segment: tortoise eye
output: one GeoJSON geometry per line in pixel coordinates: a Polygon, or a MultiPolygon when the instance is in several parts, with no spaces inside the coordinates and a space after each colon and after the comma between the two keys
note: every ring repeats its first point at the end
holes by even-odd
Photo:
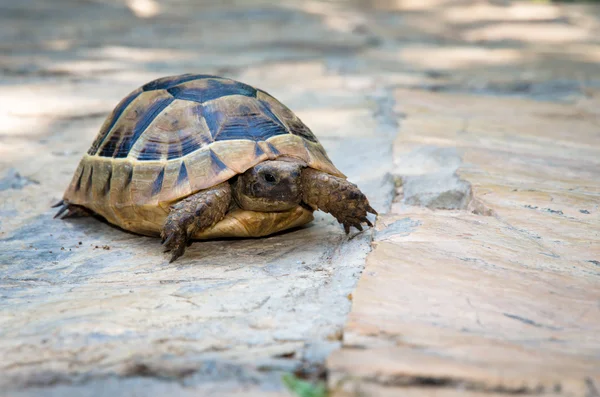
{"type": "Polygon", "coordinates": [[[266,182],[271,183],[277,182],[276,181],[276,177],[269,173],[264,173],[263,176],[266,182]]]}

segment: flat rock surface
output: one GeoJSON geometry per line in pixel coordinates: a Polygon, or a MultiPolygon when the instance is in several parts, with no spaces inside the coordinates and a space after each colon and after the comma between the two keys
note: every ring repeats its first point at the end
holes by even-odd
{"type": "Polygon", "coordinates": [[[467,396],[531,394],[597,397],[600,389],[600,112],[600,9],[590,4],[560,5],[521,2],[425,0],[391,2],[124,0],[29,0],[0,4],[0,253],[0,391],[11,396],[86,396],[153,395],[285,396],[281,374],[298,371],[314,379],[326,371],[334,396],[467,396]],[[363,189],[380,215],[375,229],[347,237],[332,217],[320,212],[309,226],[263,239],[211,241],[193,244],[179,261],[169,265],[157,239],[135,236],[92,218],[55,221],[50,206],[58,201],[107,114],[123,96],[150,79],[186,72],[212,73],[237,79],[266,90],[292,109],[317,134],[336,166],[363,189]]]}
{"type": "Polygon", "coordinates": [[[379,88],[373,78],[345,77],[327,69],[325,58],[353,53],[368,45],[368,37],[328,27],[324,17],[292,4],[245,2],[221,6],[214,2],[106,2],[62,0],[51,4],[44,1],[2,2],[0,14],[3,54],[0,61],[4,77],[0,89],[0,296],[0,389],[16,395],[221,395],[287,395],[280,378],[283,373],[300,370],[318,377],[325,357],[340,344],[341,329],[351,303],[348,298],[361,273],[366,253],[370,250],[372,230],[348,238],[332,216],[319,213],[313,223],[301,229],[262,239],[212,241],[193,244],[181,259],[170,265],[157,239],[134,236],[93,218],[54,220],[51,205],[61,198],[81,157],[85,153],[109,111],[127,93],[153,78],[187,72],[212,73],[234,78],[267,90],[296,112],[320,138],[336,165],[366,192],[375,208],[384,209],[391,203],[392,183],[386,176],[392,165],[389,118],[374,117],[381,106],[373,91],[379,88]]]}
{"type": "MultiPolygon", "coordinates": [[[[600,388],[600,115],[599,72],[578,67],[582,89],[517,93],[500,92],[490,83],[484,91],[464,83],[441,84],[433,90],[401,87],[394,92],[397,102],[396,111],[405,115],[393,147],[397,192],[391,211],[378,219],[373,251],[368,255],[365,270],[353,295],[353,306],[344,330],[343,347],[328,358],[329,384],[334,396],[436,396],[531,395],[598,396],[600,388]]],[[[521,42],[513,31],[530,31],[539,15],[553,15],[554,21],[543,22],[551,32],[555,28],[562,32],[556,40],[590,46],[579,57],[600,57],[598,42],[583,39],[596,30],[597,22],[560,28],[559,18],[571,19],[575,9],[550,6],[505,7],[505,21],[484,22],[492,5],[448,5],[424,10],[431,19],[440,18],[437,33],[449,27],[442,22],[479,10],[479,34],[456,31],[454,36],[468,43],[470,36],[483,39],[477,50],[465,55],[464,63],[494,63],[493,58],[477,58],[478,51],[493,53],[486,41],[498,36],[521,42]],[[535,15],[526,13],[527,7],[538,7],[535,15]]],[[[525,70],[520,62],[538,55],[545,46],[543,37],[514,52],[512,64],[513,82],[525,70]]],[[[555,61],[533,68],[532,75],[541,80],[533,85],[558,87],[554,78],[571,72],[557,70],[555,61]]],[[[494,75],[474,70],[469,81],[506,78],[499,69],[494,75]]],[[[568,63],[579,58],[568,53],[576,44],[565,46],[561,59],[568,63]]],[[[468,78],[456,72],[450,79],[468,78]]]]}

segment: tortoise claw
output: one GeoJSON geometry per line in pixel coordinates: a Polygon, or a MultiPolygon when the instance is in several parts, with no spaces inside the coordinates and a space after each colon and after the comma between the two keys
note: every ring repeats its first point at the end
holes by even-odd
{"type": "Polygon", "coordinates": [[[183,255],[184,251],[184,249],[178,249],[174,251],[173,252],[169,261],[169,263],[172,263],[181,256],[183,255]]]}
{"type": "Polygon", "coordinates": [[[56,208],[65,204],[65,201],[64,200],[60,200],[60,201],[53,205],[52,206],[51,208],[56,208]]]}
{"type": "Polygon", "coordinates": [[[183,255],[188,244],[188,236],[186,230],[181,226],[174,223],[167,223],[165,227],[161,234],[162,238],[162,244],[164,248],[164,252],[171,252],[171,256],[170,263],[178,258],[183,255]]]}
{"type": "Polygon", "coordinates": [[[350,212],[345,216],[338,218],[338,220],[343,226],[346,234],[349,234],[351,226],[355,228],[359,231],[364,231],[363,223],[370,227],[373,227],[373,223],[367,218],[367,212],[366,208],[358,208],[355,210],[350,212]]]}
{"type": "Polygon", "coordinates": [[[350,228],[353,227],[360,231],[363,231],[363,227],[361,223],[366,221],[369,226],[372,226],[368,220],[355,218],[350,218],[341,222],[344,228],[346,234],[350,234],[350,228]]]}
{"type": "Polygon", "coordinates": [[[69,204],[67,204],[62,202],[60,203],[62,206],[54,216],[53,218],[55,219],[61,217],[62,214],[69,209],[69,204]]]}
{"type": "Polygon", "coordinates": [[[55,215],[54,219],[58,218],[63,219],[74,217],[79,217],[88,216],[92,213],[84,207],[77,205],[71,204],[64,200],[61,200],[60,202],[53,205],[52,207],[55,208],[59,206],[62,206],[55,215]]]}
{"type": "Polygon", "coordinates": [[[171,250],[171,242],[173,239],[175,235],[176,234],[170,234],[169,236],[165,238],[164,236],[162,239],[162,245],[165,246],[164,252],[167,252],[171,250]]]}

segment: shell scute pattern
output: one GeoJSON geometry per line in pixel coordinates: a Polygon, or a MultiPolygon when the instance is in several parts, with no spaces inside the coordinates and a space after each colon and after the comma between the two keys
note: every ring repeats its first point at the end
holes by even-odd
{"type": "Polygon", "coordinates": [[[265,109],[268,109],[272,115],[279,119],[282,124],[293,134],[315,143],[319,143],[316,137],[309,129],[291,110],[267,93],[257,89],[257,99],[265,105],[265,109]]]}
{"type": "Polygon", "coordinates": [[[184,75],[169,76],[157,79],[150,82],[142,86],[141,90],[145,91],[149,91],[163,89],[168,89],[179,84],[194,80],[212,78],[218,78],[217,76],[205,74],[182,74],[184,75]]]}
{"type": "Polygon", "coordinates": [[[248,85],[230,80],[215,78],[194,80],[168,88],[167,91],[176,99],[192,101],[200,103],[204,103],[221,97],[233,95],[240,95],[250,97],[256,97],[256,89],[248,85]]]}
{"type": "Polygon", "coordinates": [[[130,157],[142,161],[149,159],[162,160],[173,160],[184,156],[213,142],[213,139],[203,117],[201,117],[202,105],[186,101],[176,100],[158,117],[147,127],[143,137],[130,149],[130,157]]]}
{"type": "MultiPolygon", "coordinates": [[[[158,99],[147,108],[146,112],[144,112],[136,122],[131,134],[124,135],[117,151],[113,153],[113,157],[118,158],[123,158],[128,156],[131,148],[137,141],[151,123],[155,120],[156,116],[171,104],[175,99],[167,97],[158,99]]],[[[155,144],[158,142],[146,142],[151,144],[155,144]]],[[[151,151],[154,149],[150,147],[147,151],[151,151]]]]}
{"type": "Polygon", "coordinates": [[[278,120],[268,117],[262,109],[259,102],[255,98],[235,97],[227,100],[214,101],[206,104],[203,108],[203,116],[215,141],[246,139],[256,141],[264,141],[273,136],[290,133],[278,120]]]}
{"type": "MultiPolygon", "coordinates": [[[[174,101],[173,97],[165,91],[152,91],[148,92],[142,92],[134,98],[122,113],[118,120],[114,123],[112,128],[104,138],[104,142],[99,144],[97,151],[98,155],[102,157],[124,158],[128,156],[131,148],[157,116],[174,101]]],[[[104,136],[104,130],[100,133],[104,136]]]]}
{"type": "Polygon", "coordinates": [[[163,168],[162,168],[158,175],[154,180],[153,183],[151,196],[156,196],[162,189],[163,182],[165,169],[163,168]]]}
{"type": "Polygon", "coordinates": [[[108,135],[111,131],[125,110],[139,95],[142,91],[142,89],[138,88],[125,97],[124,99],[120,101],[105,121],[92,145],[88,151],[88,155],[92,155],[96,154],[100,146],[105,140],[108,135]]]}
{"type": "Polygon", "coordinates": [[[332,163],[316,138],[293,112],[267,93],[240,82],[215,76],[191,74],[161,78],[138,88],[123,99],[106,119],[88,153],[82,160],[64,197],[70,203],[86,206],[114,223],[139,223],[139,219],[145,219],[143,229],[150,229],[156,212],[166,214],[171,203],[225,181],[263,161],[286,156],[298,159],[308,166],[341,177],[345,177],[332,163]]]}
{"type": "Polygon", "coordinates": [[[180,186],[186,183],[189,183],[188,175],[186,165],[185,167],[185,162],[182,162],[178,173],[177,182],[175,183],[180,186]]]}
{"type": "Polygon", "coordinates": [[[130,158],[140,161],[173,160],[185,156],[216,141],[248,139],[257,142],[279,135],[292,133],[312,142],[318,141],[307,127],[287,108],[265,92],[236,81],[209,75],[182,75],[162,78],[149,83],[131,93],[118,104],[103,126],[88,154],[116,158],[130,158]]]}

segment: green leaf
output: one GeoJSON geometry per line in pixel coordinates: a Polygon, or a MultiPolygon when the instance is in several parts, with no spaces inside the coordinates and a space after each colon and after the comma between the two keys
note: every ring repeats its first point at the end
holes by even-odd
{"type": "Polygon", "coordinates": [[[284,374],[282,379],[287,388],[298,397],[327,397],[328,394],[325,386],[323,382],[320,382],[317,384],[302,380],[291,374],[284,374]]]}

